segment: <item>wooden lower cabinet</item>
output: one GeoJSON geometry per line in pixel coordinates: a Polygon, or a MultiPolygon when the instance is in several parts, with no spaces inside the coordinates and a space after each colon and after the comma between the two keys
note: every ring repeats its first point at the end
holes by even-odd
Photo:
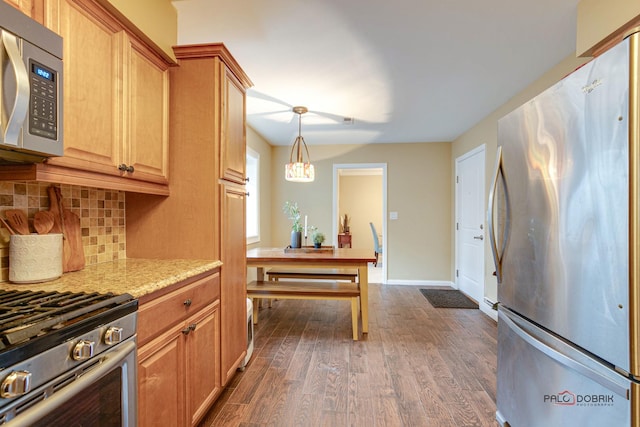
{"type": "Polygon", "coordinates": [[[175,426],[196,426],[221,392],[220,365],[220,322],[219,273],[210,276],[185,285],[167,294],[140,303],[138,332],[140,345],[138,351],[138,426],[170,425],[175,426]],[[184,313],[176,317],[175,313],[184,313]]]}
{"type": "Polygon", "coordinates": [[[186,341],[180,332],[181,327],[158,338],[151,343],[140,348],[138,352],[138,426],[172,425],[177,426],[184,425],[186,420],[185,409],[185,383],[186,373],[184,368],[185,349],[186,341]]]}

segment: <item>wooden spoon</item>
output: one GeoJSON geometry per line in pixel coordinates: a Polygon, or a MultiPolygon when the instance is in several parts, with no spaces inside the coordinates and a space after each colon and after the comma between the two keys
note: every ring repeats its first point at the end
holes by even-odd
{"type": "Polygon", "coordinates": [[[30,234],[27,216],[22,210],[15,209],[5,210],[5,215],[9,223],[14,230],[18,234],[26,235],[30,234]]]}
{"type": "Polygon", "coordinates": [[[50,232],[53,227],[54,223],[54,216],[52,212],[48,211],[37,211],[34,216],[34,227],[38,234],[46,234],[50,232]]]}
{"type": "Polygon", "coordinates": [[[5,227],[9,232],[12,236],[13,235],[17,234],[11,227],[8,223],[4,218],[0,217],[0,221],[5,227]]]}

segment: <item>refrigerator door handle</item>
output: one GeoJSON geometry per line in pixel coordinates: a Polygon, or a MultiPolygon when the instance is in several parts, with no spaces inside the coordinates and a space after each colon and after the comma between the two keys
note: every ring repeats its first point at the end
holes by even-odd
{"type": "Polygon", "coordinates": [[[506,182],[504,182],[504,192],[506,211],[504,229],[501,249],[499,252],[496,240],[495,229],[494,220],[495,222],[494,211],[495,197],[500,175],[504,176],[502,154],[502,147],[498,145],[497,149],[495,170],[488,201],[487,219],[489,230],[490,244],[496,269],[496,275],[498,284],[502,283],[502,261],[507,239],[507,234],[509,223],[509,203],[506,182]]]}
{"type": "Polygon", "coordinates": [[[619,395],[625,399],[629,400],[629,395],[628,388],[620,385],[591,368],[581,363],[550,347],[527,332],[516,323],[505,310],[499,310],[498,316],[500,320],[504,321],[511,330],[527,343],[542,353],[559,363],[577,372],[582,375],[591,379],[606,388],[619,395]]]}

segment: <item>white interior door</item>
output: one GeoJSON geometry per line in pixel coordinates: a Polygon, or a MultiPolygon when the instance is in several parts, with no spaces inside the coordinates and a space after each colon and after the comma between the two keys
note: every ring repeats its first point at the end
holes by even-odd
{"type": "Polygon", "coordinates": [[[483,145],[456,159],[456,283],[458,288],[479,303],[483,301],[484,291],[484,247],[485,231],[484,198],[485,176],[485,149],[483,145]]]}

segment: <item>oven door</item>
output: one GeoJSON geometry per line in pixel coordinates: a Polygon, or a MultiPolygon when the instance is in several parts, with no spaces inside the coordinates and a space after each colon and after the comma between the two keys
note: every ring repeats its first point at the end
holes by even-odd
{"type": "MultiPolygon", "coordinates": [[[[137,388],[136,379],[136,337],[134,336],[101,355],[99,363],[90,360],[62,378],[58,378],[43,386],[49,396],[35,403],[24,399],[14,402],[17,415],[4,426],[65,426],[80,425],[110,427],[120,426],[129,427],[136,426],[137,407],[136,392],[137,388]],[[16,407],[33,405],[23,410],[16,407]]],[[[30,395],[43,395],[35,391],[31,394],[24,397],[28,399],[30,395]]]]}

